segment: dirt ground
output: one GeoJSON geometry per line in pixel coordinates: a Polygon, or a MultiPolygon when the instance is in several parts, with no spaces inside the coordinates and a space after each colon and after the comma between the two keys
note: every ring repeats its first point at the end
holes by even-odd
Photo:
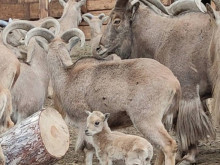
{"type": "MultiPolygon", "coordinates": [[[[197,157],[197,165],[220,165],[220,128],[218,129],[217,130],[217,136],[215,141],[204,142],[200,142],[199,147],[199,153],[197,157]]],[[[84,156],[83,153],[76,153],[74,150],[75,145],[77,136],[76,132],[77,130],[69,125],[70,139],[70,146],[68,151],[63,158],[56,163],[56,165],[83,165],[84,156]]],[[[86,56],[90,54],[90,43],[86,42],[85,48],[81,49],[79,47],[75,48],[72,52],[72,56],[73,60],[79,57],[80,56],[86,56]]],[[[117,130],[126,133],[142,136],[134,127],[127,127],[129,128],[117,130]]],[[[49,99],[47,101],[47,106],[53,106],[53,101],[49,99]]],[[[94,165],[98,165],[98,160],[97,160],[94,155],[93,163],[94,165]]]]}

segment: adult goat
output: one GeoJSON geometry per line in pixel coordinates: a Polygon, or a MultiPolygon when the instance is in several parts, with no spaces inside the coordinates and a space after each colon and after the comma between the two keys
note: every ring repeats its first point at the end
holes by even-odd
{"type": "MultiPolygon", "coordinates": [[[[115,7],[112,11],[110,17],[111,17],[106,30],[101,38],[100,47],[97,48],[99,56],[104,57],[111,53],[115,53],[123,59],[132,58],[153,58],[171,69],[180,82],[182,89],[182,98],[180,102],[178,119],[177,122],[177,131],[180,138],[181,148],[184,152],[190,150],[188,154],[183,157],[183,162],[195,162],[195,154],[197,151],[197,146],[198,140],[206,139],[208,136],[215,137],[215,132],[211,121],[204,111],[204,107],[202,101],[207,98],[213,95],[212,89],[214,88],[214,93],[220,93],[220,88],[215,88],[215,84],[218,84],[220,79],[219,72],[219,66],[214,65],[215,61],[219,55],[217,51],[215,52],[211,49],[214,43],[212,37],[215,30],[210,20],[209,15],[201,12],[189,12],[176,16],[167,16],[165,17],[157,14],[147,6],[145,6],[135,1],[130,2],[127,0],[117,0],[115,7]]],[[[214,95],[215,100],[219,102],[220,98],[218,95],[214,95]]],[[[218,110],[219,106],[214,108],[218,110]]]]}
{"type": "MultiPolygon", "coordinates": [[[[118,60],[114,61],[98,60],[94,57],[84,58],[73,63],[70,57],[69,53],[73,45],[69,42],[76,34],[81,40],[81,45],[83,45],[85,40],[84,34],[78,29],[69,30],[59,37],[55,37],[49,30],[41,28],[36,28],[28,32],[25,41],[26,45],[33,36],[43,36],[48,42],[39,39],[38,42],[47,52],[47,59],[49,71],[54,89],[63,108],[66,112],[68,117],[73,124],[79,128],[78,138],[76,148],[79,149],[83,146],[85,138],[84,132],[86,124],[86,120],[87,116],[84,110],[94,110],[98,109],[104,112],[110,112],[111,116],[108,123],[112,127],[127,126],[133,123],[138,130],[151,142],[161,149],[165,155],[165,161],[166,165],[175,165],[176,143],[167,132],[162,122],[167,120],[169,126],[173,124],[172,119],[176,117],[178,105],[181,93],[179,82],[169,69],[154,60],[148,59],[118,60]]],[[[86,164],[91,164],[91,160],[87,160],[86,164]]]]}

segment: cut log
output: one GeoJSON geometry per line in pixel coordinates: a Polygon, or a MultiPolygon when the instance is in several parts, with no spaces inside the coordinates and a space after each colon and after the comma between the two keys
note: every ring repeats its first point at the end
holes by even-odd
{"type": "Polygon", "coordinates": [[[69,133],[68,128],[66,124],[59,113],[55,109],[51,108],[47,108],[47,109],[37,112],[14,127],[5,133],[1,135],[0,140],[3,152],[6,157],[6,165],[24,164],[28,165],[33,164],[49,164],[54,162],[58,160],[63,156],[64,156],[67,151],[69,147],[69,133]]]}

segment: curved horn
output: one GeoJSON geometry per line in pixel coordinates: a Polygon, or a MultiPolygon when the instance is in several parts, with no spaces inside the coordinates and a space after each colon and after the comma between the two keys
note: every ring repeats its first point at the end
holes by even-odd
{"type": "Polygon", "coordinates": [[[60,5],[64,7],[65,7],[66,3],[64,0],[59,0],[60,5]]]}
{"type": "Polygon", "coordinates": [[[158,8],[159,9],[166,14],[170,15],[169,14],[169,13],[166,8],[160,1],[161,0],[140,0],[143,4],[148,5],[147,2],[151,3],[152,4],[158,8]]]}
{"type": "Polygon", "coordinates": [[[3,26],[4,27],[8,25],[8,22],[4,21],[5,20],[0,20],[0,26],[3,26]]]}
{"type": "Polygon", "coordinates": [[[71,29],[63,33],[61,37],[62,40],[67,43],[69,42],[69,40],[75,36],[79,37],[79,38],[81,42],[81,46],[82,48],[85,43],[85,36],[83,32],[79,29],[78,28],[74,28],[72,29],[71,29]]]}
{"type": "Polygon", "coordinates": [[[167,7],[168,12],[172,15],[177,15],[183,12],[188,11],[195,11],[206,12],[206,8],[201,2],[201,0],[179,0],[175,2],[174,3],[167,7]]]}
{"type": "Polygon", "coordinates": [[[44,38],[50,43],[55,37],[53,33],[47,29],[43,28],[33,28],[35,29],[31,29],[27,34],[25,38],[25,45],[27,46],[31,38],[35,36],[40,36],[44,38]]]}
{"type": "Polygon", "coordinates": [[[106,16],[104,15],[106,14],[102,13],[98,15],[98,17],[100,20],[104,17],[106,16]]]}
{"type": "Polygon", "coordinates": [[[117,0],[115,6],[115,8],[125,8],[127,3],[130,1],[128,0],[117,0]]]}
{"type": "Polygon", "coordinates": [[[57,35],[60,31],[60,26],[59,22],[55,19],[48,19],[42,23],[40,27],[44,28],[49,29],[52,27],[56,28],[55,29],[55,35],[57,35]]]}
{"type": "Polygon", "coordinates": [[[8,26],[7,25],[3,31],[2,35],[3,43],[6,44],[7,44],[7,37],[9,33],[13,30],[18,29],[20,29],[28,31],[31,29],[33,29],[35,26],[31,24],[27,21],[22,21],[18,20],[20,21],[15,21],[11,22],[8,26]]]}
{"type": "Polygon", "coordinates": [[[92,19],[94,16],[90,13],[85,13],[87,14],[83,14],[82,17],[89,17],[87,18],[92,19]]]}
{"type": "Polygon", "coordinates": [[[78,43],[80,39],[77,37],[72,37],[69,41],[68,45],[67,46],[68,51],[70,52],[73,47],[78,43]]]}
{"type": "Polygon", "coordinates": [[[214,3],[216,7],[216,11],[220,11],[220,1],[218,0],[212,0],[214,3]]]}

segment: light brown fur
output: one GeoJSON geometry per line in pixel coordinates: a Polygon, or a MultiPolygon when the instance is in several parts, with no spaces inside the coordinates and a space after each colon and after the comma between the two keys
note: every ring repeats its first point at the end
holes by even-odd
{"type": "MultiPolygon", "coordinates": [[[[177,109],[181,93],[179,82],[169,69],[152,59],[143,59],[121,60],[114,61],[98,60],[93,57],[80,59],[74,65],[72,62],[68,51],[66,47],[66,43],[58,38],[56,38],[47,45],[47,43],[40,43],[41,46],[48,50],[47,59],[48,67],[54,89],[63,108],[67,112],[67,117],[75,126],[79,128],[79,132],[76,147],[77,150],[83,148],[85,137],[83,133],[85,128],[86,116],[85,110],[93,110],[98,109],[103,111],[101,112],[110,112],[111,116],[109,120],[110,128],[112,124],[114,127],[126,126],[132,122],[137,129],[153,144],[163,151],[165,155],[165,161],[166,165],[174,165],[175,161],[176,143],[167,132],[163,124],[167,117],[171,119],[169,124],[172,125],[173,121],[177,114],[177,109]],[[116,121],[117,125],[114,124],[116,121]]],[[[48,30],[41,29],[46,35],[46,31],[52,35],[48,30]]],[[[42,32],[41,36],[47,37],[42,32]]]]}
{"type": "Polygon", "coordinates": [[[104,165],[111,165],[113,160],[117,160],[121,159],[125,161],[126,165],[131,165],[135,164],[140,165],[150,165],[151,160],[153,156],[153,148],[151,144],[145,139],[134,135],[128,135],[118,132],[112,132],[109,127],[107,121],[108,117],[107,114],[104,114],[99,111],[92,111],[94,112],[89,112],[89,115],[87,119],[87,125],[86,130],[85,132],[87,136],[92,136],[92,144],[93,144],[96,151],[96,154],[99,159],[101,164],[104,165]],[[95,125],[96,122],[100,123],[98,124],[100,125],[95,125]]]}

